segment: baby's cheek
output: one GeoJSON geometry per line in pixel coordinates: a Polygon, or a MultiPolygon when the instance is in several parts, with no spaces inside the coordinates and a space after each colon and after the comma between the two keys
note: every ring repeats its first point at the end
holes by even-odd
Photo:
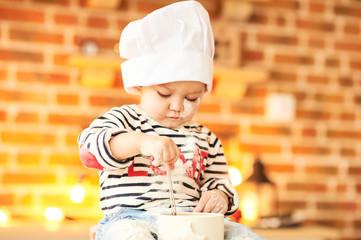
{"type": "Polygon", "coordinates": [[[185,99],[183,105],[184,109],[181,114],[181,116],[183,119],[188,118],[192,118],[193,116],[196,112],[199,106],[200,102],[200,98],[199,98],[194,102],[192,102],[185,99]]]}

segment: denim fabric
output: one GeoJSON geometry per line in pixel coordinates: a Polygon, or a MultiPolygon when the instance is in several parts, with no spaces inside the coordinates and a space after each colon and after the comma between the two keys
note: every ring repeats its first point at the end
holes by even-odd
{"type": "MultiPolygon", "coordinates": [[[[131,220],[140,221],[145,223],[149,226],[149,230],[154,239],[158,240],[156,233],[157,225],[157,217],[158,213],[150,213],[146,211],[130,209],[122,209],[117,212],[113,214],[105,216],[99,223],[96,235],[96,240],[109,240],[104,238],[113,224],[119,221],[124,220],[131,220]]],[[[224,229],[225,231],[224,236],[224,240],[265,240],[265,239],[257,235],[253,230],[246,226],[238,223],[236,223],[225,217],[224,224],[224,229]]],[[[118,240],[127,240],[130,238],[123,236],[119,235],[115,238],[118,240]]]]}

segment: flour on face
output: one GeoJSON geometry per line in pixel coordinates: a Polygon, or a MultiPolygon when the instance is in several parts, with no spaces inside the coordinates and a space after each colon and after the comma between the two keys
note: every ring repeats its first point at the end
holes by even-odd
{"type": "Polygon", "coordinates": [[[197,98],[195,107],[194,105],[193,107],[194,102],[192,102],[186,99],[184,99],[183,104],[183,111],[181,113],[181,118],[186,118],[190,116],[192,114],[197,110],[200,103],[200,98],[197,98]]]}

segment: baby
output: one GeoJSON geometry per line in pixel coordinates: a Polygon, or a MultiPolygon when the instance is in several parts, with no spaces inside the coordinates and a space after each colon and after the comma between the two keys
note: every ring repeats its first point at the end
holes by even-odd
{"type": "MultiPolygon", "coordinates": [[[[211,91],[213,70],[214,39],[208,14],[201,4],[195,1],[184,1],[175,3],[155,11],[140,20],[129,23],[123,31],[119,44],[120,57],[128,59],[121,65],[124,85],[126,92],[140,95],[140,104],[116,107],[92,122],[90,126],[82,132],[78,139],[81,160],[86,167],[100,169],[100,205],[105,215],[99,224],[95,239],[157,239],[155,224],[157,214],[170,211],[169,190],[166,175],[166,164],[172,169],[172,184],[177,212],[198,212],[217,213],[232,215],[238,209],[238,196],[228,179],[228,169],[220,140],[205,127],[193,121],[203,96],[211,91]]],[[[225,219],[225,239],[263,239],[243,225],[225,219]]]]}

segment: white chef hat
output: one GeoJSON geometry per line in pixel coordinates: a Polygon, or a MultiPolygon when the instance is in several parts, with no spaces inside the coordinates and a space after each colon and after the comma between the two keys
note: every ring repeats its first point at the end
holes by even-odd
{"type": "Polygon", "coordinates": [[[122,73],[125,90],[129,93],[138,93],[138,86],[148,86],[179,81],[197,81],[206,84],[207,88],[207,92],[211,92],[213,73],[214,39],[208,14],[201,4],[195,1],[184,1],[177,2],[154,11],[142,19],[131,22],[125,27],[120,38],[119,47],[120,57],[129,59],[121,64],[122,73]]]}

